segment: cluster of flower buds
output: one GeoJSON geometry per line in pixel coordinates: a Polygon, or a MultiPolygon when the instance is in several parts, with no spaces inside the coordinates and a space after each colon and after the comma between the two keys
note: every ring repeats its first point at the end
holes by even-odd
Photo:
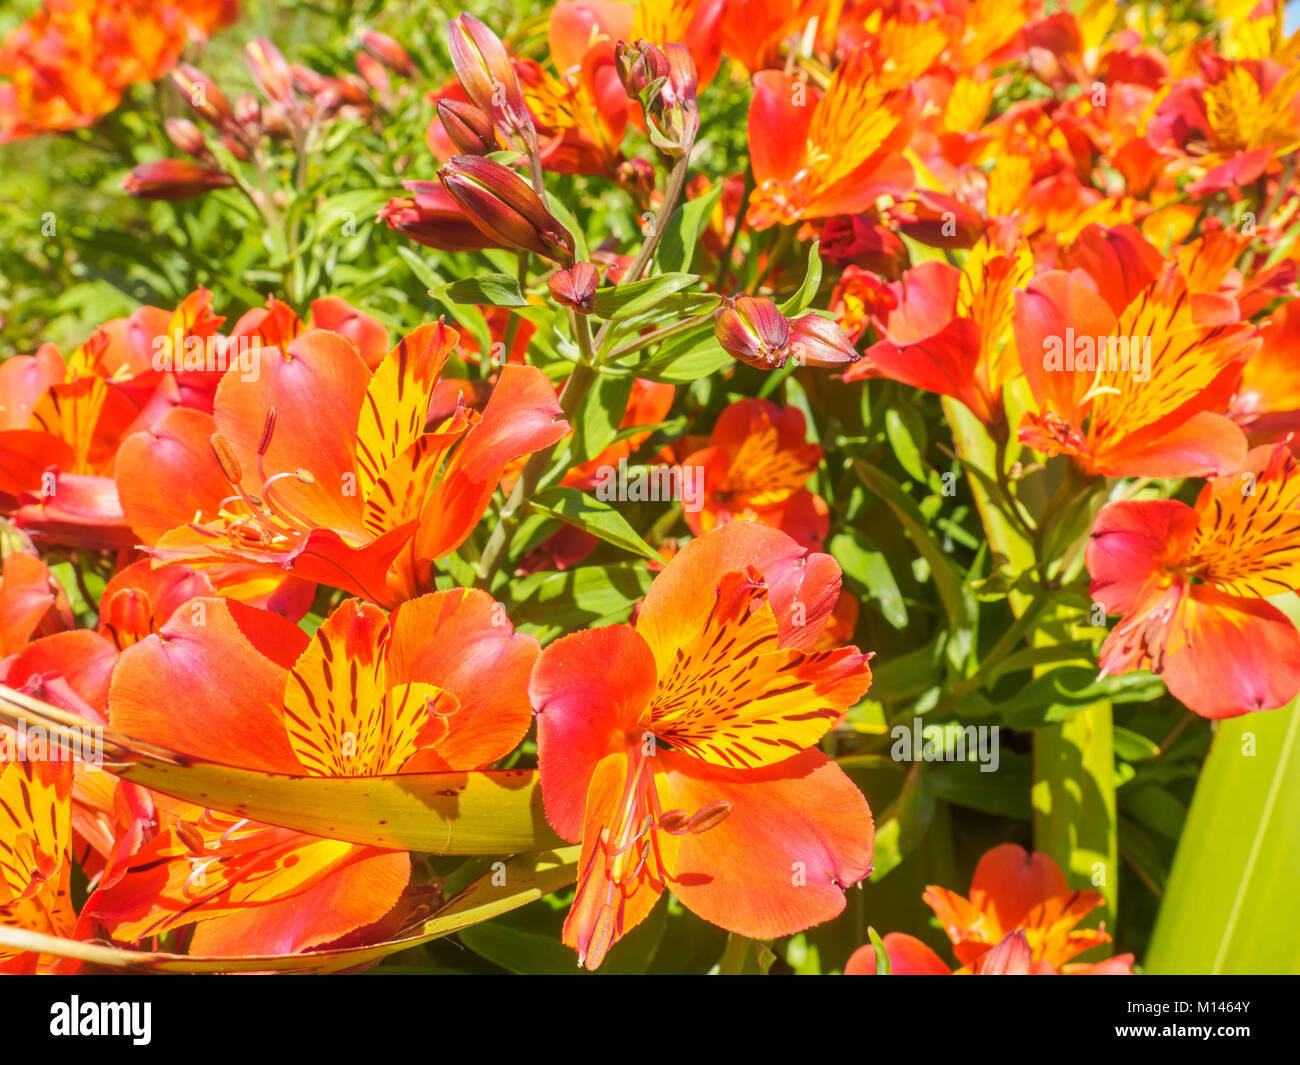
{"type": "Polygon", "coordinates": [[[448,160],[437,172],[444,188],[463,212],[465,217],[487,237],[505,247],[532,252],[566,267],[573,263],[574,245],[573,235],[553,216],[534,189],[512,169],[485,157],[470,155],[457,155],[448,160]]]}
{"type": "Polygon", "coordinates": [[[620,40],[615,55],[616,71],[629,97],[641,102],[645,113],[647,132],[652,143],[661,151],[673,158],[689,153],[699,130],[699,117],[697,101],[698,77],[694,62],[688,49],[683,44],[670,44],[663,48],[638,39],[633,45],[620,40]]]}
{"type": "Polygon", "coordinates": [[[861,357],[844,331],[832,320],[812,312],[793,319],[787,318],[771,299],[743,295],[733,298],[724,297],[714,317],[715,335],[723,348],[737,360],[764,370],[780,369],[791,358],[797,366],[838,367],[856,362],[861,357]]]}
{"type": "Polygon", "coordinates": [[[193,118],[167,118],[165,128],[174,147],[197,162],[175,159],[141,165],[130,173],[123,186],[130,195],[149,199],[182,200],[235,184],[235,178],[218,164],[216,146],[238,161],[248,161],[265,138],[277,141],[302,138],[307,130],[329,119],[370,119],[377,111],[375,96],[391,101],[392,90],[388,70],[408,77],[417,72],[411,58],[397,42],[372,30],[361,37],[363,51],[356,56],[361,75],[327,76],[299,64],[291,64],[269,39],[256,39],[245,47],[245,62],[260,95],[245,92],[233,104],[211,77],[190,64],[180,64],[172,71],[172,81],[189,106],[193,118]],[[210,144],[199,123],[208,126],[217,143],[210,144]]]}
{"type": "MultiPolygon", "coordinates": [[[[536,152],[536,131],[512,62],[501,40],[482,22],[470,14],[462,14],[448,24],[448,45],[453,66],[462,86],[477,110],[507,143],[526,153],[536,152]]],[[[448,125],[448,133],[460,148],[455,132],[448,125]]],[[[482,154],[463,148],[469,154],[482,154]]]]}

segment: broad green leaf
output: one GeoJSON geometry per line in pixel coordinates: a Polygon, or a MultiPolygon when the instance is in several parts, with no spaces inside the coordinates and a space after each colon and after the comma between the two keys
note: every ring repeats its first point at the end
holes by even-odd
{"type": "Polygon", "coordinates": [[[1295,702],[1287,707],[1219,721],[1182,833],[1143,969],[1151,974],[1300,974],[1300,913],[1295,900],[1296,883],[1300,881],[1300,711],[1295,702]]]}
{"type": "Polygon", "coordinates": [[[508,275],[490,273],[456,281],[446,285],[439,293],[459,304],[486,305],[515,308],[529,306],[528,301],[521,290],[517,279],[508,275]]]}
{"type": "Polygon", "coordinates": [[[661,273],[677,273],[689,270],[696,251],[700,236],[707,224],[709,216],[721,196],[723,187],[721,182],[717,182],[704,194],[688,201],[675,210],[667,222],[654,258],[655,262],[661,273]]]}
{"type": "Polygon", "coordinates": [[[651,308],[668,296],[686,289],[699,280],[697,275],[686,273],[666,273],[625,285],[601,287],[595,292],[592,313],[599,318],[616,320],[630,317],[651,308]]]}
{"type": "Polygon", "coordinates": [[[662,556],[646,543],[623,516],[611,506],[573,488],[558,486],[541,492],[529,502],[535,510],[583,530],[622,549],[662,563],[662,556]]]}
{"type": "Polygon", "coordinates": [[[780,305],[779,310],[784,316],[793,317],[801,315],[816,299],[821,284],[823,273],[823,265],[819,252],[820,239],[815,239],[809,248],[807,269],[804,280],[793,296],[780,305]]]}

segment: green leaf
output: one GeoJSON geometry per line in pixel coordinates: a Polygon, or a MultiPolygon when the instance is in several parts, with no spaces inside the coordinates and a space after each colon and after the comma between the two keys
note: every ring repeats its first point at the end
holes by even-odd
{"type": "Polygon", "coordinates": [[[490,273],[453,282],[435,294],[444,295],[458,304],[487,305],[505,307],[525,307],[530,305],[522,292],[517,279],[505,274],[490,273]]]}
{"type": "Polygon", "coordinates": [[[868,927],[868,933],[869,939],[874,949],[876,960],[876,975],[891,975],[891,962],[881,936],[877,932],[874,927],[868,927]]]}
{"type": "Polygon", "coordinates": [[[661,273],[672,273],[688,271],[694,258],[700,236],[707,224],[709,216],[722,194],[723,184],[719,182],[701,196],[688,201],[674,211],[666,225],[655,255],[655,262],[661,273]]]}
{"type": "Polygon", "coordinates": [[[914,762],[909,770],[901,791],[880,817],[876,829],[871,880],[875,882],[883,878],[901,863],[919,844],[928,830],[935,808],[934,793],[928,785],[928,775],[922,771],[922,763],[914,762]]]}
{"type": "Polygon", "coordinates": [[[699,280],[697,275],[686,273],[666,273],[626,285],[608,286],[596,289],[592,313],[599,318],[615,320],[631,317],[653,307],[668,296],[686,289],[699,280]]]}
{"type": "Polygon", "coordinates": [[[858,529],[848,528],[831,538],[829,552],[840,564],[845,574],[860,584],[871,594],[886,621],[896,630],[905,628],[909,620],[903,597],[888,562],[883,553],[871,547],[858,529]]]}
{"type": "Polygon", "coordinates": [[[1300,911],[1295,902],[1295,886],[1300,870],[1300,711],[1295,702],[1287,707],[1219,721],[1183,830],[1143,968],[1152,974],[1300,974],[1300,911]]]}
{"type": "Polygon", "coordinates": [[[558,486],[543,491],[529,502],[533,509],[590,533],[598,538],[630,552],[662,563],[662,556],[646,543],[621,514],[609,505],[570,487],[558,486]]]}
{"type": "Polygon", "coordinates": [[[820,239],[813,241],[809,249],[807,269],[803,283],[793,296],[780,305],[779,309],[782,314],[788,317],[794,317],[803,313],[814,301],[819,291],[823,275],[823,265],[819,252],[820,239]]]}
{"type": "Polygon", "coordinates": [[[956,571],[948,557],[930,536],[926,521],[915,501],[905,493],[881,470],[860,460],[853,460],[854,469],[867,488],[878,496],[888,505],[910,537],[917,551],[928,564],[938,592],[953,631],[968,628],[974,608],[973,600],[961,577],[956,571]]]}

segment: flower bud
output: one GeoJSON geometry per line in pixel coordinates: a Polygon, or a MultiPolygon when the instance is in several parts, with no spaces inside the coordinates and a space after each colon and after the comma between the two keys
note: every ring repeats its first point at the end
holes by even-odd
{"type": "Polygon", "coordinates": [[[193,110],[216,128],[223,129],[234,123],[234,117],[227,99],[215,82],[195,66],[180,63],[172,72],[172,80],[193,110]]]}
{"type": "Polygon", "coordinates": [[[780,313],[775,303],[770,299],[742,295],[733,299],[725,298],[715,314],[715,335],[724,350],[740,361],[764,370],[773,370],[783,366],[790,352],[790,329],[788,320],[780,313]]]}
{"type": "Polygon", "coordinates": [[[587,314],[593,310],[594,298],[600,277],[597,267],[590,262],[579,262],[567,269],[557,271],[547,283],[551,295],[560,304],[572,308],[580,313],[587,314]]]}
{"type": "Polygon", "coordinates": [[[130,195],[138,198],[171,201],[179,201],[200,196],[214,189],[230,187],[235,183],[233,176],[218,168],[202,166],[187,160],[175,159],[164,159],[137,166],[130,171],[123,183],[123,189],[130,195]]]}
{"type": "Polygon", "coordinates": [[[648,204],[655,187],[655,171],[653,165],[647,160],[635,157],[623,161],[618,167],[617,176],[618,184],[640,204],[648,204]]]}
{"type": "Polygon", "coordinates": [[[797,365],[824,367],[838,367],[856,362],[862,357],[856,350],[844,330],[833,320],[811,312],[789,321],[790,352],[797,365]]]}
{"type": "Polygon", "coordinates": [[[658,79],[667,78],[670,73],[670,62],[663,49],[644,40],[639,40],[632,44],[619,40],[615,52],[615,70],[629,98],[640,101],[642,93],[658,79]]]}
{"type": "Polygon", "coordinates": [[[288,110],[292,110],[297,104],[293,91],[293,75],[289,64],[278,48],[266,38],[258,38],[247,45],[245,49],[246,65],[256,85],[266,98],[279,104],[288,110]]]}
{"type": "Polygon", "coordinates": [[[453,66],[465,90],[475,105],[489,117],[504,136],[533,135],[533,126],[513,65],[500,39],[480,20],[466,13],[448,23],[448,43],[453,66]]]}
{"type": "Polygon", "coordinates": [[[198,158],[209,156],[209,150],[202,132],[197,125],[187,119],[176,117],[170,117],[164,120],[165,130],[170,141],[180,152],[198,158]]]}
{"type": "Polygon", "coordinates": [[[418,72],[408,52],[394,38],[373,29],[368,29],[361,34],[361,44],[367,53],[390,70],[409,78],[417,77],[418,72]]]}
{"type": "Polygon", "coordinates": [[[549,212],[533,188],[514,171],[490,159],[469,155],[457,155],[448,160],[438,172],[444,187],[474,225],[493,240],[512,248],[530,251],[565,265],[572,263],[574,243],[572,235],[549,212]]]}
{"type": "Polygon", "coordinates": [[[441,99],[436,106],[437,114],[449,138],[460,153],[470,155],[485,155],[500,150],[501,146],[498,142],[493,124],[485,113],[473,105],[450,99],[441,99]]]}
{"type": "Polygon", "coordinates": [[[262,106],[256,95],[250,92],[241,94],[235,104],[234,112],[235,120],[246,133],[253,137],[260,135],[262,124],[262,106]]]}
{"type": "Polygon", "coordinates": [[[377,218],[390,228],[425,246],[445,251],[474,251],[505,246],[486,236],[470,221],[450,194],[438,182],[408,181],[403,185],[415,194],[413,198],[394,198],[379,211],[377,218]]]}

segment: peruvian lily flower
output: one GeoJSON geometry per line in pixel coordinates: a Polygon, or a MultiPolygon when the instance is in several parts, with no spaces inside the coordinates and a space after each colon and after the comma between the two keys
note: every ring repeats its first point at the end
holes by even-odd
{"type": "MultiPolygon", "coordinates": [[[[7,758],[0,753],[0,830],[0,926],[62,937],[70,936],[78,918],[71,902],[71,761],[24,758],[7,758]]],[[[48,971],[59,962],[30,952],[18,952],[0,945],[0,974],[26,974],[48,971]]]]}
{"type": "Polygon", "coordinates": [[[749,202],[748,221],[755,229],[865,211],[883,194],[900,196],[913,186],[913,168],[903,155],[912,126],[913,97],[908,87],[886,87],[867,48],[855,50],[835,73],[824,95],[782,71],[765,70],[755,76],[748,118],[749,141],[756,188],[749,202]]]}
{"type": "MultiPolygon", "coordinates": [[[[483,592],[458,590],[427,595],[403,604],[391,615],[357,600],[344,601],[311,637],[278,615],[221,599],[193,599],[161,629],[124,651],[114,672],[109,700],[110,722],[120,733],[201,759],[290,776],[338,777],[478,769],[506,755],[525,736],[531,719],[525,684],[537,656],[537,642],[500,623],[497,604],[483,592]],[[183,688],[189,695],[179,702],[171,694],[183,688]]],[[[143,828],[138,850],[118,857],[85,909],[118,940],[133,942],[195,924],[190,951],[222,954],[293,953],[331,942],[378,922],[398,903],[411,877],[407,853],[325,839],[170,800],[158,804],[164,823],[143,828]]]]}
{"type": "Polygon", "coordinates": [[[1089,474],[1110,476],[1185,477],[1232,472],[1242,464],[1247,444],[1239,428],[1219,411],[1227,410],[1242,365],[1258,345],[1252,325],[1241,320],[1237,302],[1225,295],[1192,291],[1180,270],[1171,265],[1142,287],[1120,284],[1100,287],[1083,269],[1048,271],[1015,294],[1015,337],[1020,360],[1038,407],[1025,415],[1018,435],[1021,442],[1047,455],[1068,454],[1089,474]]]}
{"type": "Polygon", "coordinates": [[[546,648],[533,673],[529,691],[537,714],[539,763],[547,819],[562,837],[582,843],[577,893],[562,935],[588,969],[597,968],[615,942],[647,916],[665,889],[702,918],[746,937],[783,936],[833,918],[844,907],[844,890],[870,872],[873,838],[871,813],[859,789],[815,746],[839,716],[860,699],[870,684],[869,658],[854,647],[812,651],[838,598],[841,571],[831,557],[807,552],[783,533],[749,522],[736,522],[692,541],[654,580],[635,624],[589,630],[564,637],[546,648]]]}
{"type": "Polygon", "coordinates": [[[696,535],[735,520],[755,521],[784,531],[808,550],[819,550],[830,526],[826,503],[806,487],[823,455],[818,444],[807,442],[805,417],[796,407],[782,408],[764,399],[743,399],[730,404],[718,418],[707,447],[692,454],[681,463],[686,468],[703,468],[703,498],[699,509],[685,508],[685,518],[696,535]]]}
{"type": "MultiPolygon", "coordinates": [[[[879,376],[958,399],[988,426],[1003,420],[1003,386],[1021,374],[1011,330],[1015,291],[1030,281],[1034,260],[1026,242],[1010,227],[991,238],[983,238],[968,254],[961,270],[943,261],[926,262],[906,272],[900,281],[859,295],[859,307],[869,301],[880,309],[871,319],[881,337],[844,376],[845,382],[879,376]]],[[[837,302],[843,305],[848,294],[861,288],[850,280],[837,290],[837,302]]]]}
{"type": "Polygon", "coordinates": [[[130,521],[156,560],[201,565],[239,563],[332,586],[388,606],[432,588],[432,562],[459,547],[485,512],[503,470],[513,460],[554,443],[568,432],[553,388],[539,369],[525,366],[505,366],[481,415],[463,405],[433,427],[427,425],[441,370],[460,338],[442,323],[422,326],[400,342],[372,374],[348,339],[322,330],[306,331],[280,350],[260,349],[256,375],[227,372],[218,391],[213,417],[179,409],[123,445],[117,467],[118,486],[130,521]]]}
{"type": "MultiPolygon", "coordinates": [[[[923,895],[952,943],[954,953],[963,967],[956,972],[983,975],[1115,975],[1132,973],[1133,956],[1127,953],[1093,964],[1072,961],[1080,954],[1111,941],[1105,930],[1078,929],[1078,923],[1103,902],[1100,894],[1090,891],[1071,891],[1060,868],[1048,855],[1036,852],[1032,856],[1016,844],[1002,844],[985,853],[976,866],[968,898],[932,884],[923,895]]],[[[883,937],[892,975],[942,975],[954,972],[931,948],[911,935],[892,933],[883,937]]],[[[870,945],[858,949],[845,967],[845,975],[876,974],[876,953],[870,945]]]]}
{"type": "Polygon", "coordinates": [[[1241,471],[1209,481],[1192,507],[1175,500],[1126,501],[1110,504],[1099,513],[1086,554],[1092,597],[1110,613],[1124,615],[1102,645],[1099,660],[1103,673],[1112,675],[1146,668],[1162,677],[1173,696],[1204,717],[1222,718],[1285,705],[1300,691],[1300,637],[1290,619],[1264,598],[1300,588],[1300,470],[1286,443],[1252,449],[1241,471]]]}

